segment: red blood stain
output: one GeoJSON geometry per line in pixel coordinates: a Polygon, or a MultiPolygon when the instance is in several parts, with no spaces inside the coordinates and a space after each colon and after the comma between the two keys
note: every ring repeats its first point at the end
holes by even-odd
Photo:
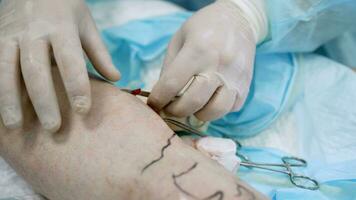
{"type": "Polygon", "coordinates": [[[131,94],[136,96],[137,95],[141,94],[141,92],[142,92],[140,88],[138,89],[133,90],[132,89],[131,94]]]}

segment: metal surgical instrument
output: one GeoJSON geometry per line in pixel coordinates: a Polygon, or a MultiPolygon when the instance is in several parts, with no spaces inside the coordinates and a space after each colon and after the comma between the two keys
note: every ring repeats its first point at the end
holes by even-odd
{"type": "MultiPolygon", "coordinates": [[[[130,89],[120,89],[123,91],[129,93],[133,95],[138,95],[143,97],[147,97],[148,98],[151,92],[145,91],[139,88],[137,89],[132,90],[130,89]]],[[[184,87],[176,96],[176,98],[182,96],[184,93],[190,86],[197,76],[193,76],[184,87]]]]}
{"type": "MultiPolygon", "coordinates": [[[[307,167],[307,162],[303,159],[295,157],[281,157],[282,163],[263,163],[253,162],[246,156],[239,153],[239,151],[242,147],[241,143],[236,140],[232,140],[237,144],[237,155],[241,160],[240,165],[249,168],[256,168],[271,171],[288,175],[291,183],[297,187],[310,190],[315,190],[319,189],[319,184],[316,180],[304,175],[298,174],[293,171],[293,168],[299,167],[304,168],[302,167],[307,167]]],[[[202,137],[206,137],[208,135],[185,124],[172,119],[165,118],[164,121],[180,128],[195,135],[202,137]]]]}
{"type": "MultiPolygon", "coordinates": [[[[233,140],[237,146],[237,155],[241,160],[240,165],[250,169],[253,168],[258,168],[258,169],[271,171],[288,175],[291,183],[297,187],[310,190],[315,190],[319,189],[319,184],[316,180],[304,175],[298,174],[293,171],[293,168],[300,167],[300,168],[307,167],[307,162],[303,159],[295,157],[281,157],[282,163],[263,163],[253,162],[246,156],[239,153],[239,151],[242,147],[241,143],[237,140],[233,140]]],[[[197,136],[206,138],[207,134],[206,134],[190,126],[175,120],[174,119],[164,118],[165,122],[178,127],[185,131],[197,136]]],[[[150,92],[144,91],[140,89],[133,90],[129,90],[123,89],[123,91],[136,95],[147,97],[150,95],[150,92]]]]}
{"type": "Polygon", "coordinates": [[[249,168],[257,168],[259,169],[271,171],[288,175],[290,180],[292,184],[300,188],[308,189],[311,190],[315,190],[319,189],[319,183],[315,180],[307,176],[301,175],[302,174],[297,174],[291,169],[294,167],[307,167],[307,162],[303,159],[295,157],[282,157],[281,159],[283,163],[279,164],[271,163],[262,163],[252,162],[245,156],[238,155],[243,161],[239,164],[242,166],[249,168]]]}

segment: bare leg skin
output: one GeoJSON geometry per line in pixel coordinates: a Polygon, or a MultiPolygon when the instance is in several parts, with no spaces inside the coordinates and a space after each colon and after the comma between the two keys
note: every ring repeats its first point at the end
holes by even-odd
{"type": "Polygon", "coordinates": [[[10,131],[4,128],[0,121],[0,154],[35,190],[51,200],[112,200],[123,199],[128,200],[143,199],[147,200],[186,199],[200,200],[265,199],[263,196],[239,180],[232,174],[216,163],[182,142],[154,112],[134,96],[125,93],[106,83],[95,80],[91,80],[93,103],[92,111],[85,117],[73,114],[66,99],[64,90],[57,72],[54,72],[54,79],[63,117],[63,124],[59,133],[51,134],[42,129],[28,100],[24,100],[23,107],[25,115],[25,123],[22,130],[10,131]]]}

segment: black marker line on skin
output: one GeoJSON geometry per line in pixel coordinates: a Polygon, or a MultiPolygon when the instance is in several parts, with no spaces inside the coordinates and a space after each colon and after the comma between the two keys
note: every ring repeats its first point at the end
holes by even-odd
{"type": "Polygon", "coordinates": [[[160,157],[152,161],[148,164],[141,170],[141,174],[142,174],[150,167],[161,160],[162,159],[164,158],[164,154],[166,149],[173,143],[171,142],[173,138],[178,134],[174,133],[167,141],[167,144],[166,145],[162,147],[161,152],[161,153],[160,157]]]}
{"type": "Polygon", "coordinates": [[[175,186],[183,193],[191,198],[195,199],[196,200],[210,200],[215,198],[218,197],[218,200],[223,200],[224,198],[224,193],[221,191],[220,190],[209,196],[205,198],[201,199],[194,195],[190,193],[184,189],[178,184],[177,179],[185,175],[186,175],[192,171],[197,167],[198,163],[195,162],[189,169],[178,174],[173,174],[172,176],[174,183],[175,186]]]}

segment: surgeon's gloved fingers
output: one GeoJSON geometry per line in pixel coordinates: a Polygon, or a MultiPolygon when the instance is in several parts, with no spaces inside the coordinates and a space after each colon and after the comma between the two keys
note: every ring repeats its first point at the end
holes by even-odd
{"type": "Polygon", "coordinates": [[[108,51],[101,38],[98,30],[93,19],[89,13],[82,21],[79,29],[81,42],[84,49],[88,57],[95,68],[101,75],[111,81],[118,81],[121,77],[120,73],[114,65],[112,61],[111,57],[108,51]]]}
{"type": "Polygon", "coordinates": [[[51,36],[51,41],[54,54],[61,75],[69,100],[74,111],[80,114],[84,114],[88,113],[91,107],[91,92],[88,74],[86,69],[86,65],[80,41],[78,35],[74,32],[73,34],[67,33],[51,36]]]}
{"type": "Polygon", "coordinates": [[[202,66],[206,64],[200,59],[197,59],[188,47],[183,47],[174,60],[164,71],[161,75],[160,79],[154,87],[148,99],[148,105],[152,107],[154,110],[159,111],[172,101],[186,85],[190,80],[198,71],[199,69],[195,67],[186,67],[189,66],[202,66]]]}
{"type": "Polygon", "coordinates": [[[209,100],[213,95],[216,90],[221,84],[220,80],[215,76],[211,76],[203,74],[200,74],[195,77],[193,81],[189,87],[183,94],[183,95],[171,103],[165,108],[165,112],[176,117],[180,117],[180,118],[189,116],[203,108],[207,104],[209,100]]]}
{"type": "Polygon", "coordinates": [[[235,102],[236,94],[237,93],[233,90],[228,89],[226,86],[221,86],[223,87],[218,88],[213,96],[209,101],[202,109],[195,113],[195,115],[199,120],[204,121],[211,121],[219,118],[230,112],[235,102]]]}
{"type": "Polygon", "coordinates": [[[168,46],[165,58],[163,64],[163,66],[161,74],[166,70],[167,66],[169,66],[175,58],[179,52],[182,47],[184,43],[184,38],[181,31],[180,30],[176,32],[172,38],[168,46]]]}
{"type": "Polygon", "coordinates": [[[10,129],[13,129],[21,127],[23,122],[23,117],[21,105],[21,95],[20,78],[19,53],[19,49],[17,43],[10,41],[0,41],[0,112],[2,120],[4,126],[10,129]]]}
{"type": "Polygon", "coordinates": [[[240,91],[237,95],[237,96],[236,100],[232,109],[232,111],[238,111],[242,109],[245,103],[249,93],[249,85],[250,85],[249,83],[247,88],[246,86],[243,90],[245,91],[240,91]]]}
{"type": "Polygon", "coordinates": [[[44,40],[40,40],[30,41],[25,39],[20,43],[21,51],[21,67],[22,73],[27,91],[33,105],[36,113],[43,128],[51,132],[56,132],[60,128],[61,122],[61,118],[58,104],[51,73],[51,69],[50,48],[49,42],[44,40]]]}

